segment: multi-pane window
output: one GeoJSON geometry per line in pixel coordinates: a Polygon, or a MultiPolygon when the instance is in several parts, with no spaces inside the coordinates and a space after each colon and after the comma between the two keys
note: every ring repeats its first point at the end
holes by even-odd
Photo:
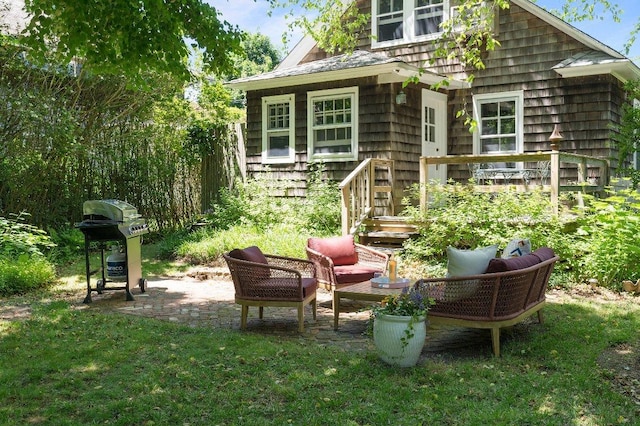
{"type": "Polygon", "coordinates": [[[403,39],[403,21],[404,17],[403,0],[378,0],[377,29],[377,37],[379,42],[394,40],[403,39]]]}
{"type": "Polygon", "coordinates": [[[263,134],[262,159],[264,163],[278,163],[293,162],[295,156],[294,133],[295,114],[294,113],[294,95],[263,97],[263,134]]]}
{"type": "Polygon", "coordinates": [[[349,88],[315,92],[310,92],[308,101],[309,115],[309,152],[311,159],[339,159],[352,160],[356,158],[357,150],[356,144],[357,124],[357,88],[349,88]]]}
{"type": "Polygon", "coordinates": [[[434,143],[436,140],[436,112],[435,108],[429,107],[424,107],[424,134],[425,142],[434,143]]]}
{"type": "Polygon", "coordinates": [[[523,149],[522,139],[523,135],[523,92],[510,92],[503,94],[478,95],[474,97],[474,110],[478,128],[473,151],[477,154],[493,154],[520,153],[523,149]]]}
{"type": "Polygon", "coordinates": [[[444,13],[444,0],[415,0],[416,7],[415,10],[415,35],[418,36],[433,34],[441,32],[441,25],[443,21],[444,13]]]}
{"type": "Polygon", "coordinates": [[[373,31],[376,37],[374,44],[404,43],[428,39],[442,31],[441,25],[449,16],[449,0],[376,0],[373,4],[373,31]]]}
{"type": "Polygon", "coordinates": [[[495,153],[503,153],[516,152],[516,104],[515,100],[507,100],[505,101],[486,102],[481,104],[480,123],[480,151],[482,154],[495,153]]]}

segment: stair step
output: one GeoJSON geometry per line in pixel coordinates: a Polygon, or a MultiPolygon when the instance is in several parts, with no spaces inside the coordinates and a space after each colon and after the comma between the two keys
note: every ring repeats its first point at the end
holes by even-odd
{"type": "Polygon", "coordinates": [[[408,218],[400,217],[374,217],[363,221],[363,225],[367,231],[381,231],[386,232],[409,233],[416,233],[417,229],[416,226],[408,222],[408,218]]]}

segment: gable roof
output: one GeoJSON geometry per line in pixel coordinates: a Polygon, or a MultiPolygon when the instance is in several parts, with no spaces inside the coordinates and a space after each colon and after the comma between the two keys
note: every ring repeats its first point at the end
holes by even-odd
{"type": "MultiPolygon", "coordinates": [[[[579,54],[562,62],[552,68],[564,77],[573,77],[594,75],[606,73],[610,73],[623,81],[640,78],[640,68],[619,52],[594,38],[528,0],[511,0],[512,4],[516,5],[578,41],[594,51],[589,61],[579,54]]],[[[289,53],[281,62],[276,69],[282,69],[297,65],[316,44],[311,36],[306,35],[289,53]]],[[[584,54],[589,56],[590,52],[584,54]]]]}
{"type": "MultiPolygon", "coordinates": [[[[366,51],[356,51],[352,54],[345,54],[311,62],[287,68],[277,68],[273,71],[253,76],[236,79],[225,84],[231,87],[242,90],[257,90],[341,80],[352,78],[377,77],[380,83],[404,82],[408,77],[417,75],[420,71],[417,67],[410,65],[398,58],[390,57],[382,53],[374,53],[366,51]]],[[[442,82],[446,77],[430,72],[423,72],[419,76],[421,82],[430,85],[442,82]]],[[[449,80],[449,88],[459,88],[468,87],[467,83],[453,80],[449,80]]]]}

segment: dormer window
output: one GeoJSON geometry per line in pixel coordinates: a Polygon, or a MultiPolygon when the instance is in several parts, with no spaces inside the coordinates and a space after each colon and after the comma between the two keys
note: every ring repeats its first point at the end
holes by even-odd
{"type": "Polygon", "coordinates": [[[449,0],[375,0],[372,5],[373,41],[373,47],[380,47],[390,45],[407,43],[432,39],[442,32],[441,26],[444,20],[449,18],[449,0]]]}

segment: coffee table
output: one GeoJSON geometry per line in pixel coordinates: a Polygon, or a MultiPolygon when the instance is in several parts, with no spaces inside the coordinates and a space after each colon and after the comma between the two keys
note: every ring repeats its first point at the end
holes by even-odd
{"type": "Polygon", "coordinates": [[[334,289],[333,292],[333,304],[332,304],[334,316],[334,330],[338,329],[340,306],[340,299],[345,298],[345,299],[365,301],[378,302],[382,301],[384,298],[390,295],[400,294],[403,289],[401,288],[378,288],[372,287],[370,280],[334,289]]]}

